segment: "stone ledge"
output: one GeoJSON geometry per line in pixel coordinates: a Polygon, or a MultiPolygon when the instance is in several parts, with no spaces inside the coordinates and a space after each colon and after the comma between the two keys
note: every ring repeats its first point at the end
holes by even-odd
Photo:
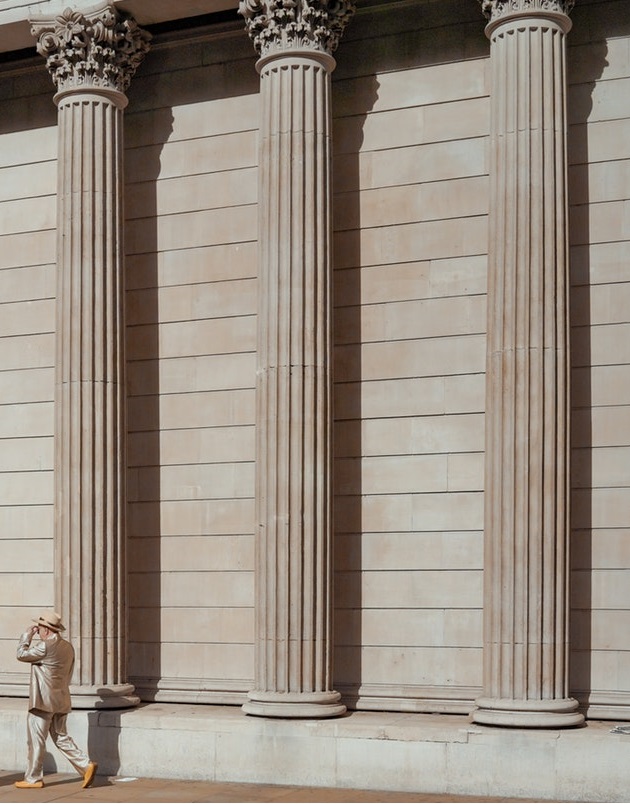
{"type": "MultiPolygon", "coordinates": [[[[612,734],[615,722],[590,721],[584,728],[561,730],[504,729],[471,724],[467,716],[355,711],[335,720],[279,720],[246,716],[239,707],[183,704],[149,703],[132,710],[74,711],[69,717],[69,731],[99,762],[102,774],[243,782],[363,788],[397,791],[422,791],[458,795],[520,797],[529,800],[626,801],[630,783],[630,735],[612,734]]],[[[5,771],[23,770],[26,754],[25,716],[27,704],[24,699],[0,698],[0,754],[5,771]]],[[[46,769],[66,772],[70,770],[51,745],[46,769]]]]}

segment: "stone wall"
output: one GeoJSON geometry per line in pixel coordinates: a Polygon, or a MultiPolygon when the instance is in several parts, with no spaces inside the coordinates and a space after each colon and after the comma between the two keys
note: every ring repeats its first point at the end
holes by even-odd
{"type": "Polygon", "coordinates": [[[56,178],[56,113],[52,102],[49,78],[39,64],[23,70],[0,69],[2,116],[0,123],[0,685],[24,684],[28,676],[15,660],[16,638],[40,608],[50,606],[53,595],[53,406],[54,384],[56,178]]]}
{"type": "Polygon", "coordinates": [[[336,416],[336,684],[360,706],[453,709],[472,699],[481,683],[485,317],[488,188],[487,139],[489,121],[487,44],[474,7],[451,3],[357,18],[349,28],[339,52],[334,96],[336,416]]]}
{"type": "MultiPolygon", "coordinates": [[[[488,46],[478,3],[445,0],[364,11],[347,28],[333,75],[335,470],[335,685],[350,707],[468,712],[482,684],[483,493],[489,106],[488,46]]],[[[258,78],[251,44],[242,30],[158,36],[131,86],[125,118],[127,283],[129,676],[144,699],[241,703],[254,678],[254,448],[256,340],[258,78]]],[[[568,40],[573,445],[571,687],[597,717],[609,715],[630,696],[630,654],[627,599],[630,462],[627,265],[630,192],[630,26],[628,1],[577,3],[568,40]]],[[[53,606],[53,440],[56,163],[56,114],[51,83],[41,62],[0,68],[0,486],[0,693],[24,695],[26,676],[14,660],[15,637],[40,608],[53,606]]]]}
{"type": "Polygon", "coordinates": [[[126,121],[128,390],[129,394],[129,483],[130,675],[144,695],[154,696],[158,679],[164,696],[177,698],[204,689],[206,701],[218,690],[223,701],[249,689],[253,675],[253,515],[256,316],[256,230],[258,86],[254,55],[248,39],[240,32],[235,36],[187,41],[166,48],[157,43],[132,88],[126,121]]]}
{"type": "Polygon", "coordinates": [[[573,431],[572,476],[573,490],[572,686],[583,699],[588,693],[592,714],[606,715],[612,706],[630,704],[630,615],[627,592],[629,578],[628,537],[630,522],[630,333],[630,290],[628,264],[630,229],[630,7],[628,3],[596,2],[576,5],[569,41],[569,174],[571,241],[571,306],[573,431]]]}

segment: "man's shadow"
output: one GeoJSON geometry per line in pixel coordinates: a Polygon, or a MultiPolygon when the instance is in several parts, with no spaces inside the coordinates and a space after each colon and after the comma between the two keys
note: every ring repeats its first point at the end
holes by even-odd
{"type": "Polygon", "coordinates": [[[120,750],[121,710],[96,710],[88,713],[88,754],[90,758],[98,763],[99,767],[95,778],[92,787],[102,787],[112,785],[107,778],[108,775],[117,775],[121,766],[120,750]]]}
{"type": "Polygon", "coordinates": [[[14,785],[14,782],[22,780],[24,777],[24,773],[8,773],[0,775],[0,787],[10,787],[14,785]]]}

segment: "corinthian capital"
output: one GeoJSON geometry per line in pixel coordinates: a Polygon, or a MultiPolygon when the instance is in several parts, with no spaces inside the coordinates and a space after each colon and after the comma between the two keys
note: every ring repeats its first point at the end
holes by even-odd
{"type": "Polygon", "coordinates": [[[149,48],[151,35],[139,27],[133,19],[120,15],[111,5],[107,4],[84,14],[68,8],[60,15],[53,18],[31,19],[31,32],[37,39],[37,52],[46,59],[47,67],[58,90],[95,87],[126,91],[137,69],[149,48]]]}
{"type": "Polygon", "coordinates": [[[356,3],[351,0],[240,0],[239,11],[246,21],[246,29],[252,40],[257,53],[262,57],[274,51],[304,48],[326,53],[330,55],[334,52],[346,26],[356,9],[356,3]]]}
{"type": "Polygon", "coordinates": [[[549,12],[560,13],[568,15],[575,4],[575,0],[479,0],[482,6],[482,10],[485,15],[491,22],[513,14],[517,14],[527,12],[549,12]]]}

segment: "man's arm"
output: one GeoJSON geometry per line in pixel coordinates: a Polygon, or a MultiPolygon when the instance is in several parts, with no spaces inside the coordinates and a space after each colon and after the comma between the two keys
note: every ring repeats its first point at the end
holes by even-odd
{"type": "Polygon", "coordinates": [[[20,636],[17,652],[17,659],[21,661],[32,663],[36,663],[42,660],[46,654],[46,646],[45,642],[40,640],[33,645],[31,644],[34,634],[37,629],[35,627],[31,627],[20,636]]]}

